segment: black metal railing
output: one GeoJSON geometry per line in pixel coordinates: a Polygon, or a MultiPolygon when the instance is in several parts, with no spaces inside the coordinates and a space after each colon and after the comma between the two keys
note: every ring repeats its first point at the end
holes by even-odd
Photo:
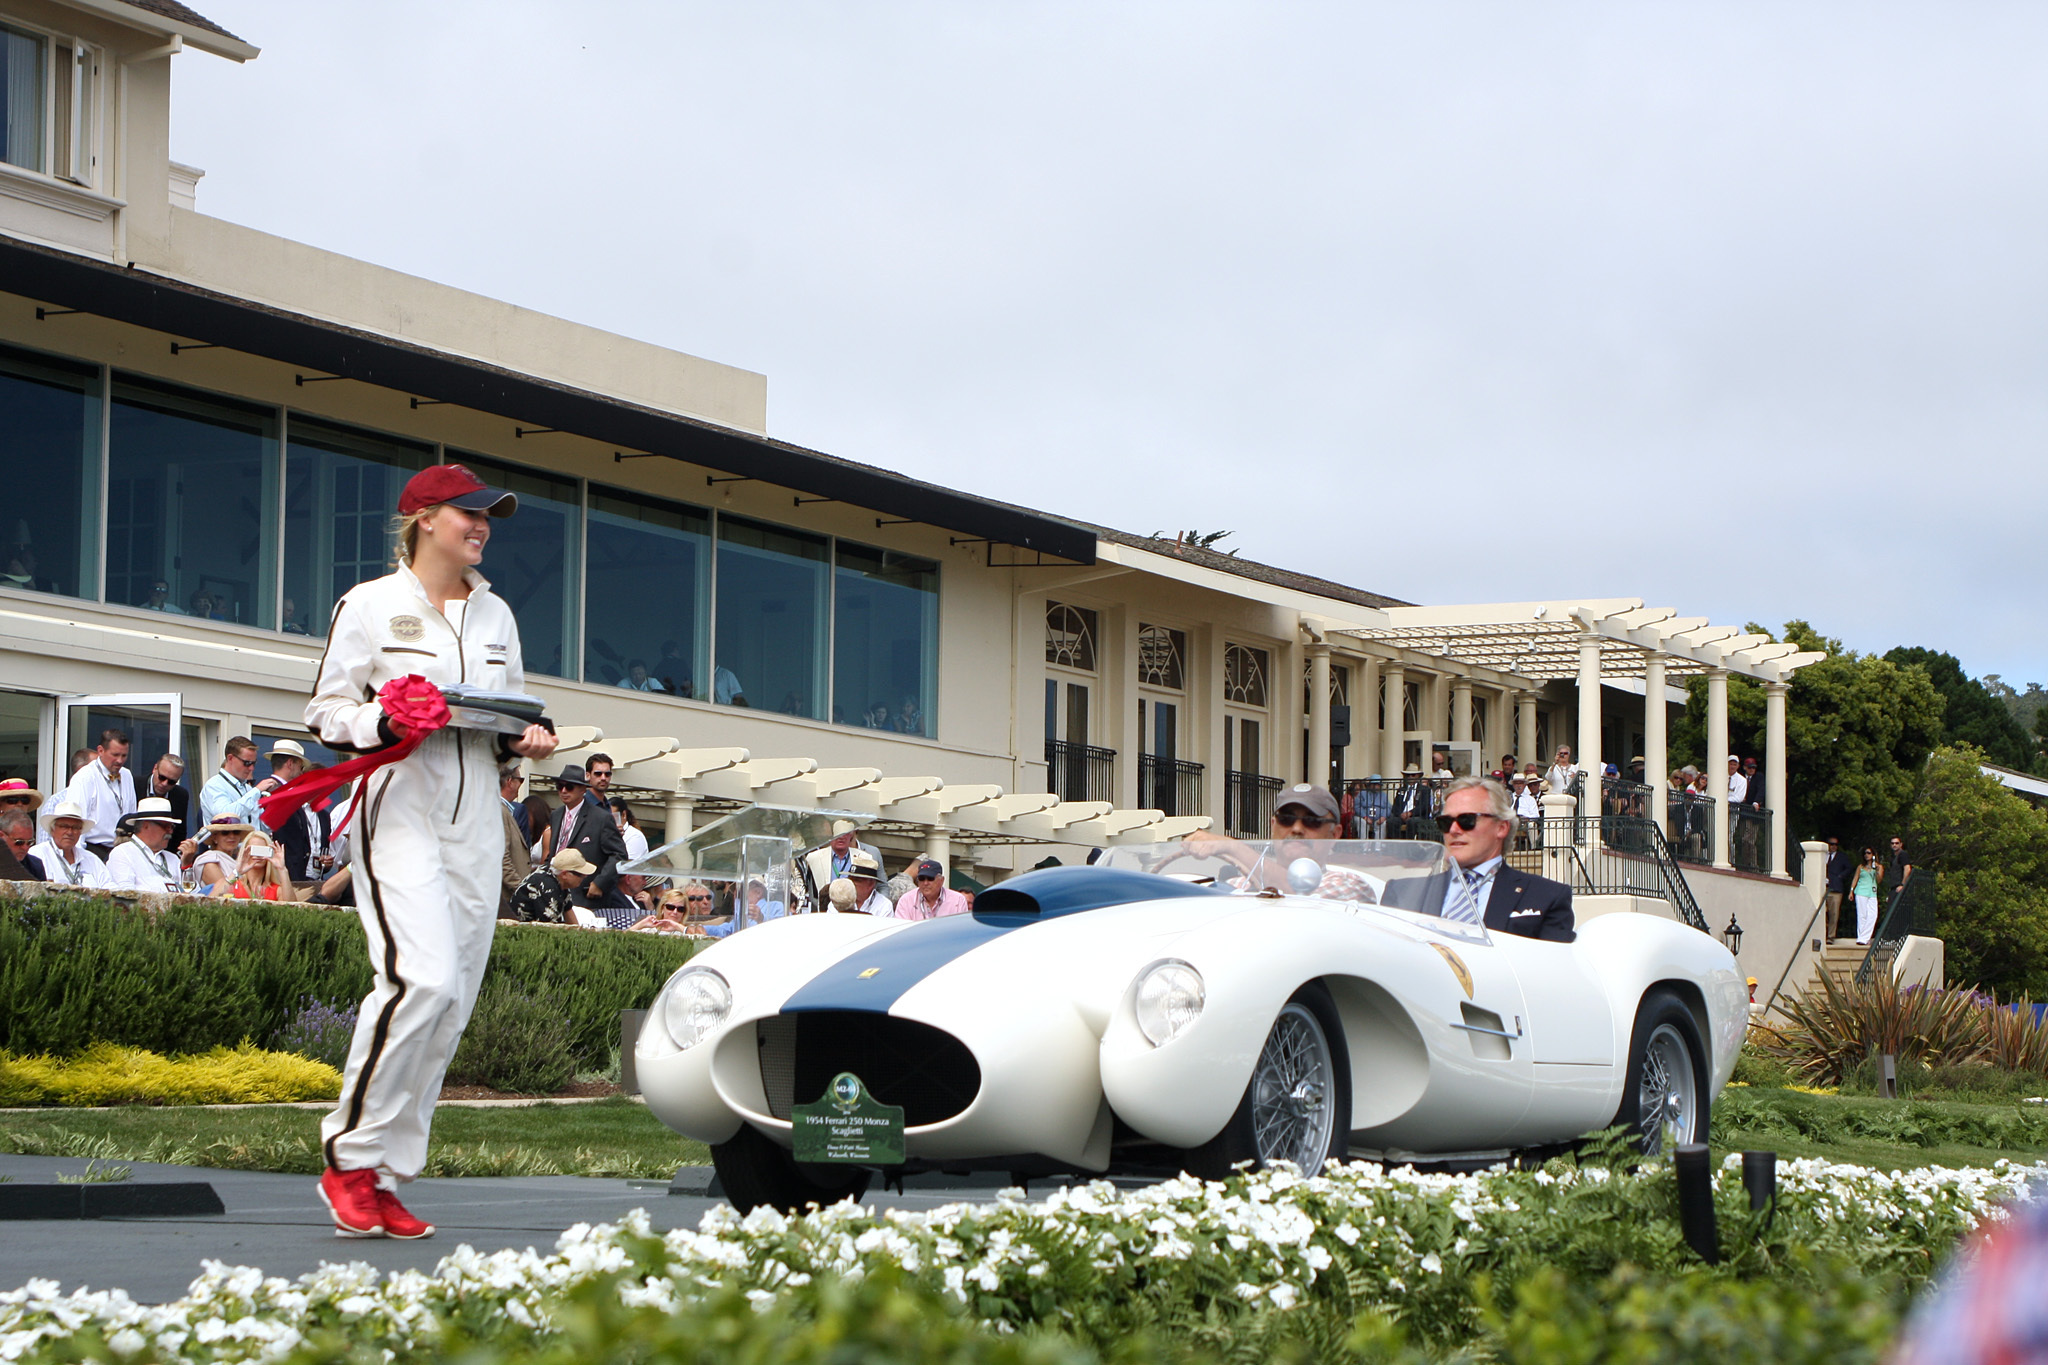
{"type": "Polygon", "coordinates": [[[1116,750],[1067,741],[1047,740],[1046,751],[1048,790],[1066,801],[1112,801],[1113,773],[1116,750]]]}
{"type": "Polygon", "coordinates": [[[1271,818],[1277,795],[1283,785],[1280,778],[1252,772],[1227,770],[1225,776],[1225,806],[1224,819],[1226,832],[1235,836],[1263,838],[1271,834],[1271,818]]]}
{"type": "Polygon", "coordinates": [[[1771,811],[1747,806],[1730,806],[1731,836],[1729,854],[1731,863],[1737,870],[1756,873],[1770,872],[1771,811]]]}
{"type": "Polygon", "coordinates": [[[1880,973],[1889,972],[1906,938],[1916,933],[1924,875],[1914,875],[1889,900],[1882,911],[1871,942],[1856,972],[1855,980],[1858,985],[1867,984],[1880,973]]]}
{"type": "Polygon", "coordinates": [[[1560,871],[1576,892],[1587,894],[1625,894],[1663,899],[1672,906],[1676,918],[1702,932],[1710,932],[1703,914],[1661,830],[1648,818],[1588,815],[1524,822],[1531,846],[1509,853],[1510,864],[1538,875],[1557,876],[1560,871]],[[1591,837],[1597,820],[1601,837],[1591,837]]]}
{"type": "Polygon", "coordinates": [[[1714,801],[1708,795],[1687,791],[1666,791],[1666,805],[1668,840],[1673,856],[1680,861],[1710,866],[1713,862],[1714,801]]]}
{"type": "Polygon", "coordinates": [[[1648,804],[1654,795],[1654,789],[1648,785],[1616,777],[1602,777],[1602,815],[1632,818],[1640,818],[1650,814],[1652,807],[1648,804]]]}
{"type": "Polygon", "coordinates": [[[1442,841],[1433,821],[1451,779],[1379,778],[1350,779],[1342,783],[1337,795],[1351,802],[1351,822],[1347,833],[1352,837],[1442,841]],[[1418,781],[1423,789],[1414,818],[1404,816],[1409,791],[1418,781]]]}
{"type": "Polygon", "coordinates": [[[1151,754],[1142,754],[1139,759],[1139,808],[1156,809],[1168,816],[1203,814],[1203,791],[1204,764],[1174,759],[1151,754]]]}

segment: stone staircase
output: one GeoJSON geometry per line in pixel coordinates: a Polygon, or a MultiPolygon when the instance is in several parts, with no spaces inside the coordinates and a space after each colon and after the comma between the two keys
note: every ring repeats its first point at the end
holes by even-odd
{"type": "Polygon", "coordinates": [[[1867,952],[1867,946],[1856,944],[1853,939],[1841,939],[1828,944],[1824,949],[1818,967],[1818,972],[1832,977],[1837,985],[1846,986],[1853,984],[1856,973],[1861,965],[1867,952]]]}

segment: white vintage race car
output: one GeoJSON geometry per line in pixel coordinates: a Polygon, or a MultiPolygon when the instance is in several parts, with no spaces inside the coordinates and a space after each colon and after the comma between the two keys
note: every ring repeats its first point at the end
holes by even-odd
{"type": "Polygon", "coordinates": [[[1540,941],[1437,918],[1448,861],[1435,843],[1327,842],[1250,845],[1216,842],[1113,850],[1101,865],[1029,872],[982,893],[971,914],[915,923],[825,912],[763,922],[700,953],[663,986],[635,1046],[638,1081],[653,1112],[675,1130],[709,1144],[726,1194],[736,1205],[792,1208],[863,1192],[873,1174],[995,1169],[1023,1179],[1055,1173],[1186,1170],[1219,1178],[1238,1162],[1287,1160],[1314,1169],[1333,1156],[1477,1163],[1562,1143],[1615,1123],[1630,1125],[1652,1152],[1667,1138],[1705,1140],[1711,1101],[1731,1075],[1747,1024],[1746,989],[1730,953],[1710,936],[1653,914],[1610,914],[1580,924],[1574,943],[1540,941]]]}

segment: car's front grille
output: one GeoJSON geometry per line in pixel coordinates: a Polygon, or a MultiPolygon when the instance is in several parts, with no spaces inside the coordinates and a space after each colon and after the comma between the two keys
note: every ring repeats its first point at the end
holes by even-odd
{"type": "Polygon", "coordinates": [[[854,1011],[818,1011],[784,1014],[758,1020],[755,1025],[762,1080],[770,1115],[787,1120],[795,1103],[813,1103],[824,1096],[833,1078],[844,1071],[856,1075],[877,1100],[904,1108],[907,1128],[937,1123],[963,1112],[977,1096],[982,1081],[978,1063],[966,1046],[950,1034],[928,1025],[892,1016],[854,1011]]]}

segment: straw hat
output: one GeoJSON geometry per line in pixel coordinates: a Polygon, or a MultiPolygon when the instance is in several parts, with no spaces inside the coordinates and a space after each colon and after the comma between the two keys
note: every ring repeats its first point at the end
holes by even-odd
{"type": "Polygon", "coordinates": [[[173,813],[169,800],[154,796],[141,798],[135,811],[126,815],[118,822],[117,829],[126,833],[140,823],[153,822],[168,825],[174,829],[181,828],[183,822],[173,813]]]}
{"type": "Polygon", "coordinates": [[[90,824],[90,815],[76,802],[67,798],[60,801],[40,817],[41,827],[46,831],[50,830],[57,820],[67,818],[76,819],[86,826],[90,824]]]}
{"type": "Polygon", "coordinates": [[[30,804],[40,805],[44,798],[44,794],[34,788],[30,783],[23,779],[16,778],[0,781],[0,801],[27,799],[30,804]]]}

